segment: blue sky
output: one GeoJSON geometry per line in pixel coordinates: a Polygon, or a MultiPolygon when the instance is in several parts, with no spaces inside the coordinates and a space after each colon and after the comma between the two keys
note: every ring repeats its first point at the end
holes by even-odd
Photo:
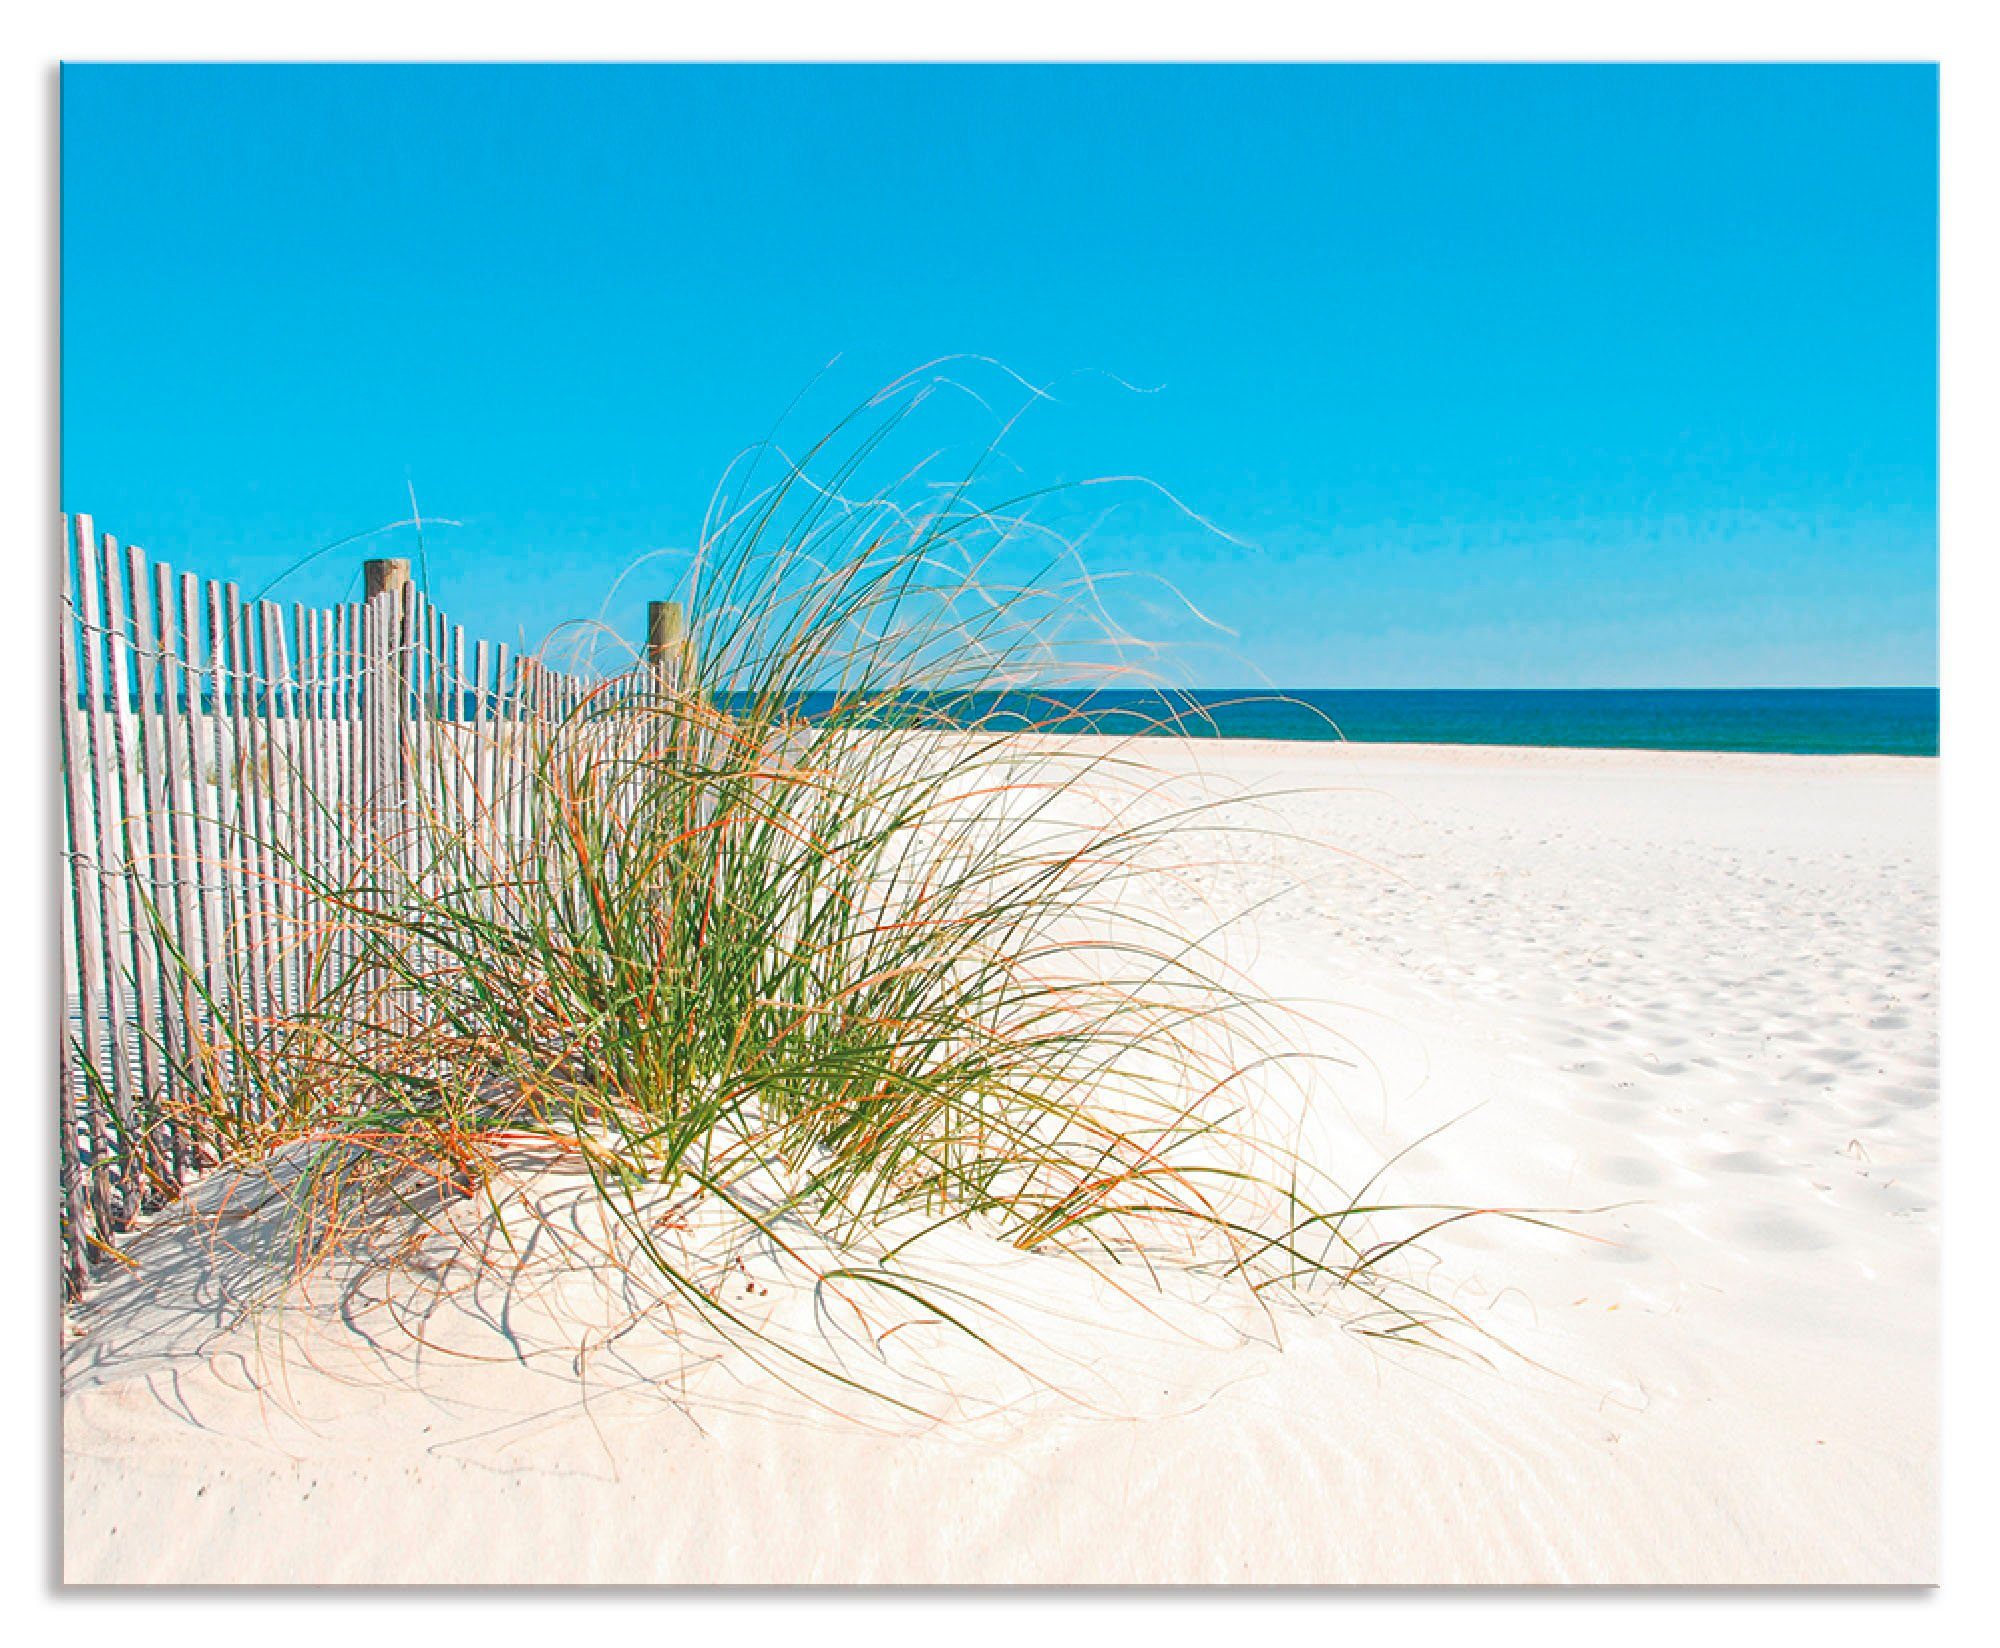
{"type": "MultiPolygon", "coordinates": [[[[537,641],[557,619],[599,612],[617,575],[645,552],[691,546],[723,469],[805,390],[784,431],[805,437],[906,369],[943,355],[988,356],[1055,392],[1008,436],[1006,454],[1033,482],[1144,475],[1241,542],[1216,536],[1147,487],[1095,488],[1068,518],[1094,568],[1156,575],[1233,632],[1221,638],[1136,581],[1119,615],[1175,647],[1170,674],[1195,684],[1544,686],[1934,683],[1936,679],[1937,79],[1931,68],[81,68],[63,72],[63,504],[183,567],[259,588],[312,549],[423,507],[432,592],[477,634],[537,641]]],[[[351,595],[361,550],[319,560],[272,593],[314,603],[351,595]]],[[[640,633],[643,575],[607,609],[622,633],[640,633]]],[[[958,370],[999,407],[1012,380],[972,363],[958,370]]],[[[944,436],[972,440],[983,415],[966,400],[944,436]]]]}

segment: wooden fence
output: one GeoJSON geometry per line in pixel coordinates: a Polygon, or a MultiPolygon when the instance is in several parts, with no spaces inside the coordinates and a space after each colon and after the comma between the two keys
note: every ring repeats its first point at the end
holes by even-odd
{"type": "MultiPolygon", "coordinates": [[[[65,1293],[73,1296],[137,1218],[229,1152],[212,1098],[256,1106],[233,1068],[264,1028],[309,1013],[317,983],[351,957],[327,889],[355,886],[387,860],[414,874],[427,827],[476,828],[502,847],[529,842],[534,828],[529,730],[604,688],[464,633],[409,583],[407,562],[368,562],[365,601],[319,609],[242,598],[237,586],[176,573],[77,518],[64,520],[58,662],[65,888],[61,933],[65,1007],[59,1054],[60,1209],[65,1293]]],[[[648,627],[678,637],[679,615],[660,603],[648,627]]]]}

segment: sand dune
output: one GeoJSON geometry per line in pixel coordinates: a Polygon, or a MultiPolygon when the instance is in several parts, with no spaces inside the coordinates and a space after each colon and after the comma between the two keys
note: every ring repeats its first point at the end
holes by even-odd
{"type": "MultiPolygon", "coordinates": [[[[1452,1123],[1397,1164],[1393,1189],[1405,1199],[1596,1210],[1570,1235],[1475,1220],[1429,1243],[1427,1281],[1492,1335],[1483,1360],[1379,1345],[1335,1313],[1264,1320],[1184,1286],[1138,1301],[1062,1265],[967,1244],[947,1259],[995,1279],[1029,1366],[969,1368],[911,1334],[894,1351],[894,1376],[932,1392],[969,1378],[978,1413],[961,1424],[829,1421],[806,1395],[665,1331],[656,1312],[540,1255],[537,1287],[512,1297],[452,1294],[415,1347],[365,1289],[333,1287],[243,1319],[269,1279],[270,1213],[239,1187],[241,1220],[165,1218],[134,1247],[144,1267],[99,1289],[65,1358],[65,1571],[69,1580],[894,1581],[1930,1581],[1937,1567],[1937,763],[1914,760],[1160,742],[1150,754],[1261,801],[1274,832],[1188,872],[1171,892],[1189,914],[1259,901],[1231,953],[1269,990],[1310,1003],[1322,1035],[1354,1061],[1324,1130],[1342,1152],[1385,1157],[1452,1123]]],[[[560,1178],[523,1176],[521,1196],[562,1197],[560,1178]]],[[[422,1249],[414,1275],[453,1264],[447,1244],[422,1249]]]]}

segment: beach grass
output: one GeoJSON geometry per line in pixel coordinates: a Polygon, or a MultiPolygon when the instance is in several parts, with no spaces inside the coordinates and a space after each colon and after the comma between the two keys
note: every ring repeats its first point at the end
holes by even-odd
{"type": "Polygon", "coordinates": [[[1335,1073],[1226,962],[1214,940],[1238,911],[1171,921],[1151,890],[1204,882],[1189,852],[1255,830],[1226,800],[1179,791],[1146,762],[1142,739],[1070,739],[1063,709],[1023,722],[1023,692],[1128,667],[1127,647],[1061,540],[1035,524],[1039,493],[981,506],[971,477],[937,488],[920,469],[870,481],[924,394],[881,397],[797,462],[762,449],[725,494],[680,580],[689,639],[667,659],[620,658],[608,633],[583,625],[566,639],[590,684],[510,725],[524,797],[482,792],[478,750],[442,736],[411,756],[434,770],[399,829],[340,879],[296,855],[280,866],[317,922],[286,936],[309,983],[297,1012],[234,1021],[236,1045],[205,1060],[202,1131],[238,1159],[309,1150],[296,1238],[299,1266],[318,1263],[416,1185],[445,1203],[493,1198],[523,1157],[587,1173],[619,1236],[616,1263],[642,1267],[670,1307],[750,1356],[872,1399],[899,1400],[804,1336],[784,1336],[724,1288],[747,1241],[831,1307],[879,1324],[917,1317],[1006,1356],[976,1297],[926,1274],[925,1252],[954,1230],[1017,1252],[1063,1257],[1130,1293],[1171,1272],[1202,1277],[1265,1315],[1344,1303],[1363,1331],[1430,1344],[1455,1314],[1410,1280],[1404,1261],[1427,1232],[1472,1210],[1392,1207],[1368,1184],[1345,1192],[1295,1145],[1335,1073]],[[494,828],[497,809],[519,805],[525,835],[494,828]]]}

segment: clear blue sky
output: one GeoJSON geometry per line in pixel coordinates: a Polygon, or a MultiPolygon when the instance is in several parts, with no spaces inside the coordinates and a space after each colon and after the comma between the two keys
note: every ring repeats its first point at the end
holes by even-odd
{"type": "MultiPolygon", "coordinates": [[[[1931,68],[82,68],[62,74],[63,505],[183,566],[257,587],[316,546],[421,509],[463,523],[427,534],[433,593],[479,634],[538,639],[555,619],[596,612],[618,572],[647,550],[689,546],[722,470],[838,354],[790,427],[795,435],[933,356],[988,355],[1057,390],[1007,446],[1034,480],[1143,474],[1255,548],[1236,548],[1138,488],[1089,541],[1092,566],[1157,572],[1237,635],[1225,644],[1160,607],[1132,618],[1186,645],[1176,675],[1203,684],[1366,685],[1928,684],[1936,681],[1937,79],[1931,68]]],[[[351,592],[360,550],[330,556],[275,591],[315,603],[351,592]]],[[[636,636],[644,579],[609,614],[636,636]]]]}

